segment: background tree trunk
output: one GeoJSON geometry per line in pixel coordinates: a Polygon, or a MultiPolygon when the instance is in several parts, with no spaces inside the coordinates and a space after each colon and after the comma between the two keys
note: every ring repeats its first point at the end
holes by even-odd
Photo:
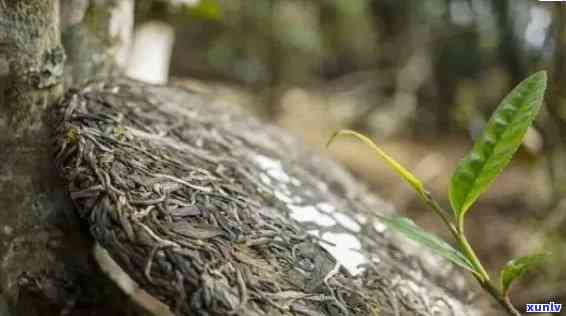
{"type": "Polygon", "coordinates": [[[79,85],[91,79],[120,74],[126,65],[129,54],[134,18],[134,0],[71,0],[69,1],[61,1],[62,31],[62,38],[67,56],[65,84],[79,85]]]}

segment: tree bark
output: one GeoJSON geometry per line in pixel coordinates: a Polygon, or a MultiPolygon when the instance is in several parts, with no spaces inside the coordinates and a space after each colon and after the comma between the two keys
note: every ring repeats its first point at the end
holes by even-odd
{"type": "Polygon", "coordinates": [[[63,93],[63,79],[65,56],[60,40],[58,0],[0,0],[0,64],[7,65],[8,71],[2,79],[2,101],[0,111],[0,158],[2,162],[0,170],[0,303],[3,313],[11,316],[60,315],[127,315],[131,310],[124,295],[99,270],[92,257],[91,251],[93,242],[87,235],[81,232],[81,226],[54,167],[47,110],[59,101],[63,93]]]}

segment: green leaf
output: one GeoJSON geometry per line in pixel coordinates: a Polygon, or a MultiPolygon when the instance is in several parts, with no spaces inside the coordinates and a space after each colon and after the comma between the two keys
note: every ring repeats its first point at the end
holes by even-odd
{"type": "Polygon", "coordinates": [[[548,255],[546,254],[537,254],[535,255],[525,256],[513,259],[508,262],[501,271],[500,278],[502,292],[503,292],[506,296],[508,292],[513,281],[525,274],[529,270],[539,265],[548,255]]]}
{"type": "Polygon", "coordinates": [[[403,179],[412,187],[413,187],[420,197],[426,200],[426,194],[425,190],[421,181],[417,178],[409,171],[400,164],[386,153],[374,142],[369,138],[357,132],[350,130],[341,130],[334,134],[327,143],[327,147],[334,141],[336,137],[344,135],[350,135],[355,137],[363,142],[375,151],[381,159],[382,159],[403,179]]]}
{"type": "Polygon", "coordinates": [[[507,165],[522,142],[524,135],[539,111],[542,103],[546,86],[546,72],[541,71],[527,78],[516,87],[505,97],[488,122],[482,135],[476,142],[472,150],[458,165],[452,177],[450,192],[450,202],[460,225],[463,225],[463,218],[466,212],[507,165]]]}
{"type": "Polygon", "coordinates": [[[380,219],[384,221],[385,225],[392,229],[401,233],[408,238],[430,249],[436,253],[449,260],[457,265],[477,274],[480,274],[473,267],[469,260],[460,252],[443,240],[436,236],[423,230],[423,229],[415,224],[411,219],[404,217],[390,218],[386,218],[379,216],[380,219]]]}

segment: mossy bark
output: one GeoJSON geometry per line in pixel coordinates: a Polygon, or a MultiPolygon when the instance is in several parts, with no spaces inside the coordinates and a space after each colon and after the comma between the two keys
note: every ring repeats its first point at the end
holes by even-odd
{"type": "Polygon", "coordinates": [[[65,314],[70,315],[119,315],[118,303],[123,304],[124,296],[98,269],[91,255],[92,243],[87,234],[82,233],[71,203],[54,169],[50,132],[46,110],[62,98],[65,55],[60,39],[58,0],[0,0],[0,64],[6,65],[7,71],[1,74],[0,137],[0,308],[2,315],[48,316],[65,314]]]}

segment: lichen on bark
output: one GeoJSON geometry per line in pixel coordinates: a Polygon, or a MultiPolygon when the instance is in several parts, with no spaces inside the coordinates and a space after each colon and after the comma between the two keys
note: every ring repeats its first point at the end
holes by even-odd
{"type": "Polygon", "coordinates": [[[1,307],[13,316],[44,316],[59,315],[63,311],[71,312],[78,305],[80,310],[96,311],[102,313],[117,313],[116,300],[126,301],[120,291],[99,272],[91,257],[92,240],[82,233],[71,203],[55,171],[52,156],[51,135],[46,111],[61,99],[63,92],[63,71],[65,56],[60,40],[58,0],[0,0],[0,58],[7,67],[7,72],[2,77],[2,103],[0,109],[0,282],[1,307]],[[108,303],[95,308],[89,308],[101,301],[108,303]],[[84,294],[99,293],[90,297],[91,301],[84,294]]]}

